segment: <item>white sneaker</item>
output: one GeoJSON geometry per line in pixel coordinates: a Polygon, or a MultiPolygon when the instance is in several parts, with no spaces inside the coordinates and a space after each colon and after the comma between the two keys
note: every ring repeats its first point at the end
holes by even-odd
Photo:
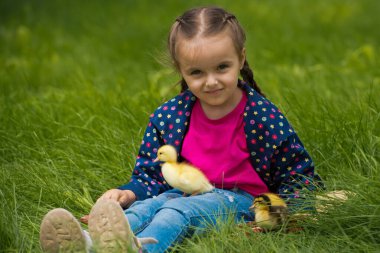
{"type": "Polygon", "coordinates": [[[86,241],[83,232],[79,223],[76,219],[71,213],[66,210],[61,208],[57,208],[50,211],[45,215],[41,223],[40,232],[40,244],[43,252],[52,253],[58,253],[81,252],[85,253],[88,252],[86,248],[86,241]]]}
{"type": "Polygon", "coordinates": [[[89,232],[93,242],[93,249],[98,253],[125,252],[137,252],[141,249],[141,245],[138,239],[134,235],[131,229],[128,221],[119,203],[113,200],[106,199],[104,200],[98,200],[96,204],[93,207],[90,213],[88,226],[89,228],[89,232]]]}

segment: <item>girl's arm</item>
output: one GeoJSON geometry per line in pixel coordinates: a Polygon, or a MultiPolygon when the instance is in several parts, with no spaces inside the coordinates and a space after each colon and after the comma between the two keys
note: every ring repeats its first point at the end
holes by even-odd
{"type": "Polygon", "coordinates": [[[320,177],[314,173],[314,164],[311,158],[307,152],[296,134],[292,134],[284,141],[280,145],[273,154],[271,161],[271,174],[275,189],[277,189],[277,193],[286,198],[297,198],[301,197],[302,191],[303,189],[314,190],[318,187],[323,187],[320,177]]]}
{"type": "Polygon", "coordinates": [[[142,143],[140,147],[133,173],[130,180],[127,184],[121,186],[117,189],[124,190],[131,190],[135,195],[137,200],[143,200],[157,195],[171,188],[165,183],[161,172],[161,168],[158,162],[153,162],[154,158],[156,158],[156,153],[159,147],[164,144],[160,133],[153,123],[152,118],[146,129],[142,143]]]}
{"type": "Polygon", "coordinates": [[[120,189],[133,191],[136,196],[137,200],[141,200],[155,196],[172,188],[165,182],[161,171],[160,162],[153,162],[157,155],[157,151],[159,147],[165,144],[170,144],[176,147],[180,147],[185,134],[190,116],[190,112],[195,99],[195,98],[188,90],[187,92],[182,93],[158,107],[154,113],[150,115],[150,121],[146,129],[140,149],[137,158],[135,167],[129,183],[118,188],[120,189]]]}

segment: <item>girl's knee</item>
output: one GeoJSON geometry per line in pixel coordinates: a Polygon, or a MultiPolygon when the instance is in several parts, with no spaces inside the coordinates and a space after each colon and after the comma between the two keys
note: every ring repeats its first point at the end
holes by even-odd
{"type": "Polygon", "coordinates": [[[163,207],[157,211],[157,212],[154,218],[150,224],[153,227],[162,229],[162,232],[165,233],[165,231],[169,230],[176,234],[176,238],[177,237],[182,234],[187,233],[189,227],[190,221],[190,220],[184,213],[179,210],[171,208],[163,207]]]}
{"type": "Polygon", "coordinates": [[[175,207],[169,206],[164,205],[164,206],[160,208],[157,212],[155,216],[155,218],[159,217],[166,220],[170,220],[187,219],[187,216],[185,211],[175,207]]]}
{"type": "Polygon", "coordinates": [[[185,198],[181,197],[182,198],[176,198],[168,200],[167,202],[162,205],[162,206],[158,211],[170,212],[171,213],[174,215],[181,215],[186,216],[187,213],[191,210],[191,206],[187,200],[185,198]]]}

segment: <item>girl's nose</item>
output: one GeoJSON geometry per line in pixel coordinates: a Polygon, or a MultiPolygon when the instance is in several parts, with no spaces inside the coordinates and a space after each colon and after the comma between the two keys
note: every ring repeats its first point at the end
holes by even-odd
{"type": "Polygon", "coordinates": [[[211,87],[215,86],[215,84],[216,86],[218,82],[216,78],[214,78],[216,77],[212,75],[208,75],[207,78],[206,82],[206,86],[211,87]]]}

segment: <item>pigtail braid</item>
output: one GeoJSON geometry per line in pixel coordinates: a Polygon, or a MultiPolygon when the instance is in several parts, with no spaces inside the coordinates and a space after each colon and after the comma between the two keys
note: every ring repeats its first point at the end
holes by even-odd
{"type": "Polygon", "coordinates": [[[265,97],[265,95],[264,95],[254,79],[254,75],[252,69],[250,68],[248,63],[246,59],[243,66],[243,67],[240,71],[240,73],[244,81],[248,83],[253,89],[261,95],[265,97]]]}
{"type": "Polygon", "coordinates": [[[236,17],[232,14],[226,13],[226,15],[225,15],[223,20],[223,24],[229,21],[236,20],[236,17]]]}
{"type": "Polygon", "coordinates": [[[188,86],[184,78],[183,78],[178,82],[181,86],[181,92],[183,92],[188,89],[188,86]]]}

